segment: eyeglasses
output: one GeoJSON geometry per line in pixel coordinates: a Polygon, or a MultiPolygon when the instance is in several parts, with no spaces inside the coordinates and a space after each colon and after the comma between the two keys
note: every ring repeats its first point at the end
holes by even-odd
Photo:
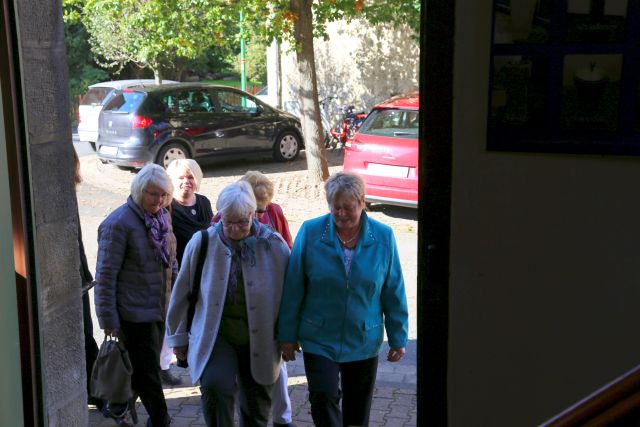
{"type": "Polygon", "coordinates": [[[251,220],[249,219],[245,219],[237,221],[228,221],[223,219],[222,222],[223,227],[227,228],[231,228],[234,226],[241,228],[247,227],[251,222],[251,220]]]}
{"type": "Polygon", "coordinates": [[[143,190],[144,192],[150,196],[155,199],[165,199],[171,195],[167,193],[150,192],[152,191],[143,190]]]}

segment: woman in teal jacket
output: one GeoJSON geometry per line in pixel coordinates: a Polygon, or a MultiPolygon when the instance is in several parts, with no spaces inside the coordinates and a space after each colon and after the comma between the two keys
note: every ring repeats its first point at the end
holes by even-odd
{"type": "Polygon", "coordinates": [[[296,236],[287,270],[278,322],[278,336],[285,361],[295,360],[295,354],[302,346],[313,420],[316,426],[367,426],[377,368],[377,358],[383,342],[383,325],[386,330],[390,348],[386,359],[392,362],[398,361],[404,356],[408,335],[408,311],[403,278],[394,236],[389,227],[367,216],[364,210],[364,183],[361,177],[352,173],[340,172],[330,177],[325,186],[326,194],[331,213],[305,222],[296,236]],[[343,400],[341,412],[340,405],[341,396],[343,400]]]}

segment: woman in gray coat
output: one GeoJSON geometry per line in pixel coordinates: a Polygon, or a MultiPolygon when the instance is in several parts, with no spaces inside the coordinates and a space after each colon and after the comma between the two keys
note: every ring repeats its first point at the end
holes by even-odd
{"type": "Polygon", "coordinates": [[[192,289],[202,238],[201,233],[196,233],[187,245],[178,277],[171,296],[167,318],[167,341],[179,359],[188,359],[192,383],[200,382],[204,418],[208,426],[234,427],[234,396],[238,390],[241,426],[267,426],[271,401],[271,391],[280,371],[281,357],[275,337],[275,326],[281,297],[283,280],[290,250],[281,236],[255,219],[256,201],[252,188],[247,182],[241,181],[226,186],[220,194],[216,206],[222,217],[221,221],[207,229],[208,241],[206,257],[202,270],[200,289],[190,330],[187,330],[188,297],[192,289]]]}
{"type": "Polygon", "coordinates": [[[95,305],[100,326],[107,335],[117,336],[124,342],[129,353],[133,369],[132,388],[140,397],[150,417],[147,426],[162,427],[169,425],[170,421],[160,378],[159,355],[165,328],[164,322],[171,284],[177,274],[176,241],[172,231],[170,216],[165,207],[171,202],[173,189],[171,181],[162,167],[151,164],[144,167],[131,182],[131,194],[125,203],[110,214],[100,225],[98,231],[98,252],[96,272],[95,305]]]}

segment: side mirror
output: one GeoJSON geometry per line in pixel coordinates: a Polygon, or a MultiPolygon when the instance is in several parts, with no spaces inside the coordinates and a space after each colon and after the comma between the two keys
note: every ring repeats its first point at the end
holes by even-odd
{"type": "Polygon", "coordinates": [[[264,107],[262,105],[256,104],[255,112],[254,115],[258,116],[264,113],[264,107]]]}

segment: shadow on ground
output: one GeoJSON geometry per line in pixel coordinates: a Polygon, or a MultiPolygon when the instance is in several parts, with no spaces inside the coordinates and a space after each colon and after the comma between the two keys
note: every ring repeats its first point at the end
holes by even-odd
{"type": "MultiPolygon", "coordinates": [[[[295,160],[286,162],[279,162],[275,160],[268,154],[262,155],[257,155],[245,158],[197,159],[202,168],[205,178],[214,177],[220,177],[232,175],[236,175],[238,169],[249,170],[258,170],[264,173],[291,172],[307,170],[306,151],[301,151],[299,155],[295,160]]],[[[326,152],[328,167],[341,166],[343,163],[343,149],[333,149],[326,152]]]]}
{"type": "Polygon", "coordinates": [[[418,210],[414,208],[411,208],[396,206],[380,204],[371,204],[367,211],[380,213],[384,215],[389,217],[410,220],[417,221],[418,217],[418,210]]]}

